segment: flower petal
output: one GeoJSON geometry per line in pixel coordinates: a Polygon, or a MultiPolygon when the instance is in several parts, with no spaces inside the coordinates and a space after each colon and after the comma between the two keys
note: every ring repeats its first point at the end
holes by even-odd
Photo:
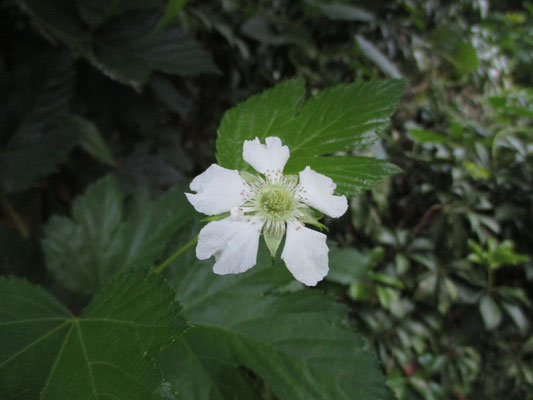
{"type": "Polygon", "coordinates": [[[252,267],[256,264],[259,238],[262,226],[262,223],[256,218],[230,216],[222,220],[210,222],[200,232],[196,249],[197,259],[204,260],[214,255],[216,262],[213,267],[213,271],[217,274],[234,274],[244,272],[252,267]]]}
{"type": "Polygon", "coordinates": [[[290,156],[290,152],[288,146],[283,146],[281,140],[277,137],[267,137],[265,140],[266,145],[261,143],[257,137],[252,141],[244,141],[243,148],[243,159],[257,171],[264,174],[269,170],[272,171],[283,171],[285,165],[290,156]]]}
{"type": "Polygon", "coordinates": [[[337,218],[343,215],[346,211],[348,207],[347,199],[344,195],[340,196],[332,195],[336,185],[331,178],[316,172],[308,166],[299,173],[299,188],[303,190],[300,193],[303,202],[329,216],[333,218],[337,218]]]}
{"type": "Polygon", "coordinates": [[[328,248],[326,244],[326,235],[316,231],[306,228],[300,223],[291,222],[287,224],[287,234],[284,248],[281,257],[285,262],[288,269],[297,280],[308,286],[314,286],[326,276],[329,270],[328,263],[328,248]]]}
{"type": "Polygon", "coordinates": [[[234,207],[240,205],[244,202],[242,191],[248,186],[236,170],[232,170],[224,168],[216,164],[212,164],[206,171],[194,178],[190,185],[190,189],[197,192],[197,194],[185,193],[187,198],[197,211],[209,215],[214,215],[229,211],[234,207]]]}

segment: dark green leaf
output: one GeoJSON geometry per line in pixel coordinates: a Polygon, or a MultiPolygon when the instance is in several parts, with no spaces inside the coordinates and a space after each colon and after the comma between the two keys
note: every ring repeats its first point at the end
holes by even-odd
{"type": "Polygon", "coordinates": [[[128,13],[114,18],[104,25],[94,36],[92,54],[89,58],[94,65],[115,79],[138,88],[142,87],[153,70],[173,74],[190,76],[202,73],[213,73],[218,71],[208,55],[201,49],[197,43],[178,27],[174,25],[158,32],[152,33],[160,18],[159,14],[149,13],[128,13]]]}
{"type": "Polygon", "coordinates": [[[164,27],[158,23],[168,24],[167,18],[171,18],[176,9],[176,4],[169,4],[170,10],[167,14],[163,14],[163,4],[146,4],[138,2],[115,1],[109,4],[83,2],[77,6],[75,2],[60,0],[51,0],[44,2],[36,0],[26,0],[25,4],[28,11],[43,30],[52,37],[65,43],[70,49],[86,58],[105,74],[118,81],[140,89],[144,84],[153,70],[180,75],[196,75],[202,73],[215,73],[219,71],[208,56],[194,40],[174,24],[164,27]],[[84,23],[88,23],[93,30],[86,29],[84,23]],[[85,20],[80,19],[78,11],[85,20]]]}
{"type": "Polygon", "coordinates": [[[369,22],[373,20],[373,15],[369,12],[359,7],[348,4],[338,3],[327,3],[320,1],[316,2],[309,2],[318,7],[324,14],[324,15],[333,20],[356,21],[369,22]]]}
{"type": "Polygon", "coordinates": [[[36,96],[33,106],[26,114],[11,138],[0,152],[0,184],[3,190],[8,193],[17,192],[28,188],[38,179],[53,172],[58,164],[64,161],[78,141],[80,134],[80,127],[76,119],[68,114],[68,106],[73,94],[74,75],[72,67],[72,58],[62,54],[47,72],[45,81],[36,96]]]}
{"type": "Polygon", "coordinates": [[[141,399],[156,398],[162,381],[159,373],[147,359],[146,354],[167,345],[185,330],[187,322],[180,316],[181,307],[174,299],[175,293],[161,276],[135,271],[120,276],[96,296],[80,317],[74,316],[43,289],[20,279],[0,278],[0,394],[1,398],[48,399],[141,399]]]}
{"type": "Polygon", "coordinates": [[[498,305],[495,300],[488,295],[484,295],[481,299],[479,305],[479,309],[486,328],[489,330],[496,328],[500,324],[502,317],[501,309],[498,305]]]}
{"type": "Polygon", "coordinates": [[[78,123],[81,129],[81,135],[80,145],[91,155],[102,162],[112,166],[118,166],[107,144],[94,123],[81,117],[77,117],[78,123]]]}
{"type": "Polygon", "coordinates": [[[125,210],[123,197],[114,178],[107,177],[90,186],[84,195],[75,199],[72,208],[72,219],[61,216],[53,216],[46,226],[43,247],[48,268],[57,280],[66,288],[83,293],[92,293],[105,284],[118,272],[136,265],[151,265],[161,257],[172,235],[188,222],[192,214],[192,209],[186,200],[182,189],[178,187],[171,189],[155,202],[151,200],[146,192],[139,193],[130,203],[129,210],[125,210]]]}
{"type": "Polygon", "coordinates": [[[344,323],[347,309],[313,290],[302,290],[275,294],[276,289],[289,283],[292,279],[282,264],[271,265],[269,253],[264,249],[260,254],[258,265],[248,272],[234,276],[218,276],[212,273],[210,262],[193,262],[192,258],[183,260],[171,271],[178,293],[178,298],[184,305],[185,312],[194,327],[164,353],[160,363],[166,375],[185,399],[248,399],[241,385],[243,380],[249,381],[242,367],[250,369],[261,378],[278,399],[394,399],[386,386],[375,359],[369,351],[365,340],[344,323]]]}

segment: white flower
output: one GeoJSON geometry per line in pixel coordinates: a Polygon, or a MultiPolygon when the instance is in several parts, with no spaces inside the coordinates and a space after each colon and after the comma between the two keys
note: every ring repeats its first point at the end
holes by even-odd
{"type": "Polygon", "coordinates": [[[214,272],[218,274],[232,274],[244,272],[256,264],[259,239],[262,232],[267,246],[274,257],[285,232],[287,233],[281,257],[294,277],[306,285],[314,286],[328,274],[328,248],[326,244],[326,235],[305,227],[304,223],[319,226],[315,209],[335,219],[344,214],[348,206],[346,197],[333,195],[336,185],[330,178],[314,171],[308,166],[297,175],[284,176],[282,172],[291,152],[277,137],[267,137],[264,145],[257,139],[243,142],[243,159],[262,175],[256,175],[230,170],[214,164],[192,181],[190,188],[196,194],[186,193],[187,198],[197,211],[211,216],[229,212],[228,217],[208,223],[200,232],[196,249],[196,256],[202,260],[215,256],[214,272]]]}

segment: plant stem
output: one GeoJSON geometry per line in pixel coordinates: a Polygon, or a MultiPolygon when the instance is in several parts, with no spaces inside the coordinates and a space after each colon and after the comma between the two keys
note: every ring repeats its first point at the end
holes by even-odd
{"type": "Polygon", "coordinates": [[[196,236],[183,246],[179,249],[173,254],[169,257],[160,265],[156,268],[154,272],[157,273],[162,273],[172,262],[183,254],[189,249],[195,245],[198,241],[198,235],[196,235],[196,236]]]}
{"type": "Polygon", "coordinates": [[[16,229],[23,238],[25,239],[29,238],[29,233],[27,228],[23,222],[20,216],[17,212],[13,207],[4,193],[0,190],[0,203],[3,209],[4,209],[8,216],[12,221],[16,229]]]}

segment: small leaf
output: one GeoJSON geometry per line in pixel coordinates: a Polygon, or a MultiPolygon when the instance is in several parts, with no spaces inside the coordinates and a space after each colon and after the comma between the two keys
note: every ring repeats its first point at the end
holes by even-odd
{"type": "Polygon", "coordinates": [[[69,398],[82,400],[103,397],[129,400],[146,399],[158,392],[162,381],[160,375],[146,356],[148,352],[158,350],[167,345],[185,330],[186,322],[180,314],[181,307],[174,299],[175,293],[161,276],[138,271],[121,275],[96,296],[79,318],[75,317],[43,289],[20,279],[0,278],[0,398],[49,399],[69,398]]]}
{"type": "Polygon", "coordinates": [[[524,335],[527,333],[529,326],[529,322],[527,317],[519,306],[508,302],[502,301],[501,305],[514,322],[519,329],[522,335],[524,335]]]}
{"type": "Polygon", "coordinates": [[[450,142],[448,138],[440,134],[433,131],[422,129],[411,129],[407,132],[411,139],[419,143],[443,143],[450,142]]]}
{"type": "Polygon", "coordinates": [[[118,166],[107,144],[94,123],[81,117],[76,117],[80,129],[81,137],[80,146],[86,150],[91,155],[103,163],[113,166],[118,166]]]}
{"type": "Polygon", "coordinates": [[[374,17],[371,13],[359,7],[354,6],[349,4],[337,3],[326,3],[319,0],[318,2],[312,1],[308,1],[313,5],[319,8],[324,14],[327,18],[334,20],[355,21],[368,22],[372,21],[374,17]]]}
{"type": "Polygon", "coordinates": [[[186,4],[187,0],[168,0],[166,8],[164,13],[154,31],[156,33],[163,29],[173,21],[186,4]]]}
{"type": "Polygon", "coordinates": [[[498,305],[493,298],[488,295],[484,295],[481,299],[479,306],[479,309],[486,328],[486,329],[491,330],[495,328],[500,324],[502,317],[501,311],[498,305]]]}
{"type": "Polygon", "coordinates": [[[375,63],[382,72],[386,75],[390,77],[399,79],[403,77],[401,73],[395,65],[377,48],[370,42],[366,40],[363,36],[359,35],[355,35],[356,42],[361,50],[371,61],[375,63]]]}

